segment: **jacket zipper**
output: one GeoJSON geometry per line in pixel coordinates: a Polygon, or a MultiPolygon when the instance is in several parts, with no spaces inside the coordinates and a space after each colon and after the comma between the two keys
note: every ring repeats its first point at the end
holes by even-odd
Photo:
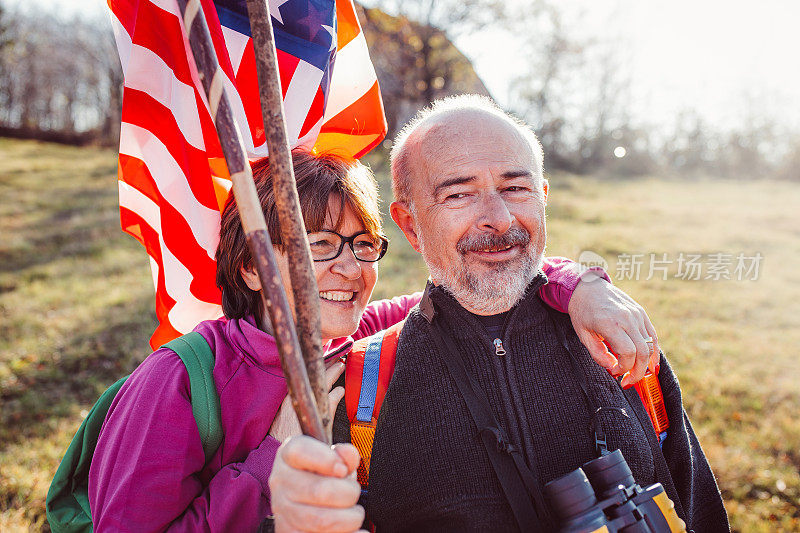
{"type": "Polygon", "coordinates": [[[507,353],[503,346],[502,340],[500,338],[496,338],[493,340],[493,344],[495,348],[495,355],[499,356],[503,356],[507,353]]]}
{"type": "Polygon", "coordinates": [[[509,311],[504,320],[501,332],[501,336],[493,340],[492,343],[495,349],[495,355],[499,357],[506,355],[507,351],[505,349],[503,345],[502,338],[505,334],[510,319],[515,309],[509,311]]]}

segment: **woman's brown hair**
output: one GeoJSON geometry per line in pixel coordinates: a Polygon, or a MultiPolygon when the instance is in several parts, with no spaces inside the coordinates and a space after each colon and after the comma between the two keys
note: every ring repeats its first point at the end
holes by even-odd
{"type": "MultiPolygon", "coordinates": [[[[377,188],[372,172],[356,160],[349,160],[328,154],[316,155],[296,149],[292,154],[294,170],[301,210],[307,230],[311,232],[323,230],[331,198],[339,203],[339,217],[332,229],[338,230],[342,223],[347,205],[363,223],[366,231],[375,236],[383,235],[378,204],[377,188]]],[[[217,267],[216,282],[222,293],[222,306],[225,316],[232,319],[252,314],[258,319],[262,314],[260,294],[247,286],[239,271],[252,267],[252,258],[244,235],[235,200],[231,193],[222,214],[219,245],[216,254],[217,267]]],[[[268,159],[264,158],[252,163],[254,179],[260,203],[263,209],[272,243],[280,249],[281,241],[280,225],[274,198],[272,180],[268,159]]]]}

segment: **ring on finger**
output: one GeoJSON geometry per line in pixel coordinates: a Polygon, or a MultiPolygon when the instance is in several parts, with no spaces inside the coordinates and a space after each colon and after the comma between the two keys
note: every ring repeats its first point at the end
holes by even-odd
{"type": "Polygon", "coordinates": [[[647,344],[652,354],[655,350],[655,342],[652,336],[647,336],[644,340],[646,344],[647,344]]]}

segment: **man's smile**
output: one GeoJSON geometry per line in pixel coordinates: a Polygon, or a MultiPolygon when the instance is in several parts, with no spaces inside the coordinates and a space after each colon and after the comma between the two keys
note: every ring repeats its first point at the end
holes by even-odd
{"type": "Polygon", "coordinates": [[[503,246],[498,246],[483,248],[467,252],[483,260],[495,262],[504,261],[511,259],[517,256],[521,253],[522,249],[521,245],[507,245],[503,246]]]}

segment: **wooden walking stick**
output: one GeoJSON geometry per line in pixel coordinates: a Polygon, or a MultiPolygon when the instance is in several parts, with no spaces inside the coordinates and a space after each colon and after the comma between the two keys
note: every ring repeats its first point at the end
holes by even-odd
{"type": "Polygon", "coordinates": [[[271,20],[265,0],[246,0],[255,55],[261,106],[272,174],[274,195],[281,229],[282,243],[287,253],[291,283],[294,299],[296,325],[309,379],[323,423],[329,436],[332,428],[332,418],[329,412],[320,330],[321,326],[318,289],[305,227],[301,212],[288,142],[277,58],[271,20]]]}
{"type": "MultiPolygon", "coordinates": [[[[330,439],[318,411],[318,406],[309,382],[291,312],[276,263],[273,249],[253,180],[251,168],[223,84],[224,74],[219,65],[200,0],[177,0],[199,76],[209,104],[233,185],[233,189],[244,231],[262,287],[262,302],[271,322],[284,373],[295,410],[304,433],[329,444],[330,439]]],[[[269,326],[266,317],[262,317],[261,329],[268,330],[269,326]]],[[[327,396],[324,405],[327,411],[327,396]]]]}

